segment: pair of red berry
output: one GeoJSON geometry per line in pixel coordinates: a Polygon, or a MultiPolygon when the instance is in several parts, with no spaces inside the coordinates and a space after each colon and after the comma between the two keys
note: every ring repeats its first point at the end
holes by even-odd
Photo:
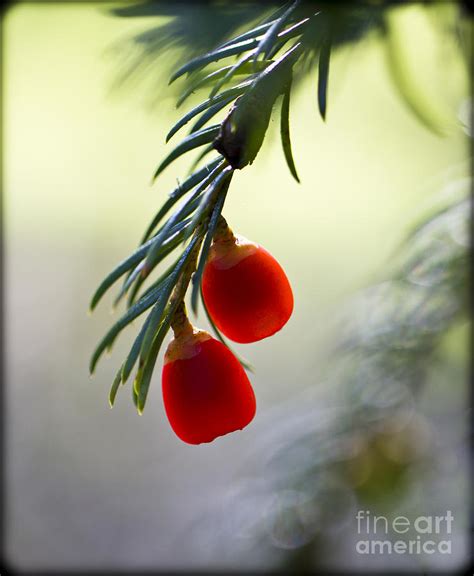
{"type": "MultiPolygon", "coordinates": [[[[238,360],[226,346],[204,331],[195,329],[186,319],[181,329],[177,331],[166,352],[162,376],[164,406],[172,428],[179,438],[190,444],[210,442],[219,436],[244,428],[253,419],[256,409],[255,395],[245,371],[238,360]]],[[[202,277],[202,293],[207,310],[218,329],[231,340],[241,343],[255,342],[272,335],[281,329],[290,318],[293,308],[293,296],[290,284],[282,268],[269,252],[262,247],[232,233],[225,224],[225,231],[214,238],[202,277]]]]}

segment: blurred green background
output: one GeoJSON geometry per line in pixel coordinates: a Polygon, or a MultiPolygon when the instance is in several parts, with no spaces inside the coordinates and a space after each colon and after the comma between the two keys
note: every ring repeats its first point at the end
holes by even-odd
{"type": "MultiPolygon", "coordinates": [[[[293,150],[302,184],[296,184],[288,172],[278,140],[278,121],[273,119],[268,137],[254,165],[234,177],[224,213],[234,230],[270,249],[284,267],[295,291],[295,312],[285,329],[273,338],[236,349],[252,362],[258,409],[254,422],[242,431],[195,448],[180,442],[170,429],[162,406],[158,363],[145,413],[140,418],[132,406],[130,389],[122,390],[112,411],[107,404],[108,387],[136,329],[136,324],[116,345],[111,358],[102,363],[93,379],[88,376],[88,360],[94,345],[110,324],[110,297],[90,319],[86,314],[91,293],[108,270],[133,249],[150,219],[190,162],[182,160],[151,187],[151,175],[167,150],[163,136],[180,113],[174,106],[175,93],[163,83],[157,104],[150,106],[150,86],[146,82],[114,87],[122,64],[113,46],[150,25],[146,18],[118,19],[107,13],[107,4],[67,3],[49,4],[19,3],[8,10],[3,19],[4,53],[4,219],[6,315],[6,408],[7,560],[20,569],[57,568],[212,568],[246,566],[234,558],[236,539],[231,530],[224,546],[213,546],[220,528],[208,522],[205,531],[198,522],[212,505],[226,511],[228,490],[256,474],[258,463],[250,457],[266,426],[277,428],[282,424],[271,415],[279,405],[292,402],[298,393],[330,385],[322,375],[338,329],[333,320],[348,296],[388,273],[397,246],[416,219],[430,211],[435,196],[453,180],[469,176],[469,139],[456,118],[469,94],[469,75],[455,47],[446,47],[447,65],[423,68],[433,85],[432,97],[453,120],[442,138],[422,125],[397,94],[389,68],[385,39],[373,35],[339,50],[332,59],[327,123],[317,115],[315,78],[307,78],[292,101],[291,116],[293,150]]],[[[450,435],[439,438],[446,455],[466,433],[467,355],[465,348],[467,330],[461,328],[448,348],[447,359],[456,366],[454,381],[430,380],[432,404],[454,421],[450,435]]],[[[461,458],[446,465],[449,473],[435,473],[440,491],[456,486],[457,501],[446,506],[464,515],[468,497],[467,462],[461,458]]],[[[274,551],[257,547],[248,565],[266,567],[275,563],[274,551]]],[[[458,548],[451,561],[460,562],[467,552],[461,521],[458,548]]],[[[169,71],[167,57],[148,72],[165,78],[169,71]]],[[[352,562],[350,551],[340,552],[340,562],[352,562]]],[[[416,32],[418,14],[412,14],[408,22],[416,32]]],[[[257,501],[252,505],[264,517],[266,508],[257,501]]],[[[209,328],[201,316],[195,323],[209,328]]]]}

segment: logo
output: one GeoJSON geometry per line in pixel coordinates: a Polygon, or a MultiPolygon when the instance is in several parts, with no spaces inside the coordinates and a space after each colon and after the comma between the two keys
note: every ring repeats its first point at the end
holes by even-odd
{"type": "Polygon", "coordinates": [[[455,518],[449,509],[444,516],[419,516],[412,520],[404,516],[398,516],[391,520],[384,516],[372,515],[369,511],[359,510],[356,515],[358,539],[355,546],[357,553],[363,555],[400,554],[418,555],[427,554],[451,554],[452,543],[451,539],[452,525],[455,518]]]}

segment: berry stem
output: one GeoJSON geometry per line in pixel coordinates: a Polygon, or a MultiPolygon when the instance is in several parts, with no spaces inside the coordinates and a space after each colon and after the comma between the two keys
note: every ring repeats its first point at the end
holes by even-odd
{"type": "Polygon", "coordinates": [[[197,243],[186,266],[183,270],[173,290],[170,300],[170,307],[176,307],[170,322],[175,338],[177,338],[193,331],[193,327],[188,318],[184,301],[184,297],[186,293],[192,275],[196,269],[199,252],[204,237],[202,234],[200,239],[197,243]]]}
{"type": "MultiPolygon", "coordinates": [[[[193,327],[187,316],[186,307],[184,303],[184,298],[188,288],[191,278],[197,267],[198,257],[205,234],[203,232],[207,226],[208,215],[203,223],[202,221],[195,234],[201,235],[194,249],[173,290],[170,301],[170,306],[175,308],[170,324],[176,338],[184,335],[193,333],[193,327]]],[[[225,219],[220,214],[213,240],[222,243],[235,243],[235,238],[225,219]]],[[[213,202],[213,206],[217,200],[217,195],[213,202]]]]}
{"type": "Polygon", "coordinates": [[[213,241],[220,244],[229,243],[235,243],[235,237],[231,228],[229,227],[227,222],[224,217],[220,215],[216,228],[215,235],[214,233],[213,241]]]}
{"type": "Polygon", "coordinates": [[[181,300],[176,309],[174,313],[170,324],[174,334],[175,338],[179,338],[193,333],[193,327],[189,320],[187,315],[186,306],[183,300],[181,300]]]}

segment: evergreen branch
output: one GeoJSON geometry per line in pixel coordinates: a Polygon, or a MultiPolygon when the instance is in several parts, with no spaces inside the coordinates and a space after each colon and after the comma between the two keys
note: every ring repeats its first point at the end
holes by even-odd
{"type": "Polygon", "coordinates": [[[143,244],[130,256],[121,262],[101,283],[94,294],[90,304],[90,311],[93,311],[103,296],[112,285],[124,274],[143,259],[147,253],[148,250],[153,243],[155,239],[153,238],[143,244]]]}
{"type": "Polygon", "coordinates": [[[174,225],[190,213],[192,203],[197,201],[200,195],[214,179],[218,177],[225,168],[226,163],[223,159],[206,178],[200,184],[193,193],[190,198],[185,201],[174,213],[168,220],[161,230],[154,238],[152,242],[149,246],[142,274],[144,276],[148,275],[155,265],[160,253],[162,243],[174,225]]]}
{"type": "MultiPolygon", "coordinates": [[[[131,256],[118,265],[99,286],[92,300],[91,309],[95,307],[104,293],[125,273],[125,279],[115,299],[116,305],[128,292],[127,311],[110,329],[99,343],[91,359],[90,369],[92,373],[104,351],[110,349],[116,337],[130,322],[147,310],[151,309],[113,383],[109,396],[110,405],[114,403],[120,382],[125,383],[138,361],[138,367],[132,388],[132,397],[139,412],[143,412],[153,371],[160,348],[170,327],[176,308],[183,299],[192,277],[192,308],[196,311],[202,275],[209,251],[223,207],[234,169],[253,161],[261,145],[276,97],[288,89],[283,104],[282,135],[287,161],[291,154],[288,119],[290,82],[292,69],[302,52],[300,43],[296,43],[275,61],[255,61],[260,53],[276,55],[288,40],[302,34],[309,19],[305,18],[285,29],[298,2],[293,2],[291,10],[287,7],[275,17],[220,47],[185,64],[172,76],[171,82],[184,74],[200,70],[212,62],[234,55],[241,55],[236,64],[225,66],[193,82],[177,101],[181,105],[194,91],[207,85],[212,86],[209,98],[185,114],[168,132],[167,141],[194,118],[198,117],[188,134],[160,163],[153,176],[153,181],[175,160],[187,152],[203,147],[191,168],[191,175],[171,192],[148,226],[140,245],[131,256]],[[140,288],[153,269],[182,243],[189,242],[177,260],[137,298],[140,288]],[[233,163],[226,134],[222,133],[232,120],[239,140],[243,134],[249,140],[238,143],[246,154],[246,163],[233,163]],[[221,124],[204,128],[208,121],[234,101],[231,111],[221,124]],[[194,170],[201,159],[215,148],[223,154],[202,168],[194,170]],[[236,75],[244,75],[243,81],[219,93],[220,89],[236,75]],[[259,114],[264,121],[251,122],[259,114]],[[155,231],[166,216],[165,222],[155,231]]],[[[218,338],[227,345],[217,329],[209,319],[218,338]]]]}
{"type": "Polygon", "coordinates": [[[325,121],[327,102],[327,93],[329,70],[329,65],[331,49],[331,33],[329,28],[322,42],[319,59],[318,88],[318,105],[321,116],[325,121]]]}
{"type": "Polygon", "coordinates": [[[178,146],[172,150],[168,156],[164,159],[155,172],[153,177],[153,181],[176,159],[187,152],[205,144],[210,143],[216,136],[219,130],[219,126],[217,125],[202,130],[186,137],[178,146]]]}
{"type": "Polygon", "coordinates": [[[213,142],[208,145],[208,146],[203,148],[201,152],[198,155],[193,161],[187,173],[188,175],[192,173],[197,167],[200,163],[203,158],[214,150],[214,144],[213,142]]]}
{"type": "Polygon", "coordinates": [[[223,160],[220,156],[192,175],[188,178],[174,190],[169,194],[169,198],[155,216],[146,231],[140,243],[141,245],[147,240],[161,220],[177,201],[198,184],[223,160]]]}
{"type": "Polygon", "coordinates": [[[119,369],[111,387],[109,394],[109,403],[110,407],[113,407],[115,402],[116,395],[121,382],[121,369],[119,369]]]}
{"type": "MultiPolygon", "coordinates": [[[[230,56],[238,55],[258,47],[263,37],[257,37],[250,39],[233,43],[193,59],[182,66],[171,76],[170,84],[183,75],[203,68],[213,62],[217,62],[230,56]]],[[[308,20],[306,19],[297,25],[292,26],[287,30],[277,33],[275,40],[284,43],[289,39],[302,33],[302,29],[308,20]]]]}
{"type": "Polygon", "coordinates": [[[170,84],[183,75],[203,68],[204,67],[213,62],[217,62],[227,57],[237,55],[254,48],[258,45],[258,39],[250,39],[228,45],[227,46],[198,57],[188,62],[177,70],[171,77],[169,82],[170,84]]]}
{"type": "Polygon", "coordinates": [[[194,108],[184,116],[171,128],[166,137],[166,142],[184,126],[197,115],[205,111],[210,107],[231,97],[232,100],[244,92],[246,87],[248,87],[251,83],[250,79],[220,94],[219,97],[214,98],[209,98],[194,108]]]}
{"type": "Polygon", "coordinates": [[[148,295],[144,296],[132,306],[128,310],[111,328],[100,342],[93,354],[90,364],[90,373],[93,374],[95,370],[97,363],[105,350],[110,348],[118,334],[132,321],[156,303],[160,296],[163,290],[163,286],[159,283],[148,295]]]}
{"type": "MultiPolygon", "coordinates": [[[[226,72],[219,81],[215,83],[211,91],[209,96],[210,100],[213,100],[215,96],[223,85],[231,80],[233,76],[239,73],[242,73],[246,66],[249,66],[249,60],[256,54],[256,50],[255,50],[243,55],[234,65],[226,68],[226,72]]],[[[258,71],[256,68],[252,67],[251,72],[254,73],[258,71]]],[[[262,64],[268,65],[267,61],[262,64]]]]}
{"type": "Polygon", "coordinates": [[[237,100],[222,124],[219,134],[214,143],[215,147],[227,160],[235,168],[240,169],[253,162],[261,147],[269,123],[274,102],[284,89],[291,77],[293,67],[302,53],[302,44],[297,42],[273,63],[264,70],[252,83],[246,93],[237,100]]]}
{"type": "MultiPolygon", "coordinates": [[[[198,207],[193,216],[189,230],[191,230],[201,224],[204,216],[212,209],[217,197],[222,193],[222,190],[225,186],[226,192],[229,185],[233,173],[231,168],[229,167],[217,177],[210,185],[206,193],[202,197],[198,207]]],[[[190,231],[184,237],[184,242],[190,237],[190,231]]]]}
{"type": "MultiPolygon", "coordinates": [[[[289,122],[290,101],[299,70],[305,70],[304,64],[318,61],[318,107],[324,120],[327,109],[327,91],[331,48],[358,38],[375,25],[382,30],[385,3],[367,10],[356,8],[338,9],[324,2],[317,13],[312,5],[292,0],[255,25],[248,8],[242,10],[242,22],[249,24],[250,29],[228,38],[239,29],[239,22],[228,20],[224,31],[216,30],[212,44],[200,32],[192,37],[204,47],[201,54],[194,48],[188,52],[194,56],[171,75],[170,84],[187,73],[189,80],[177,103],[181,105],[197,90],[210,86],[210,96],[182,116],[167,133],[166,142],[190,122],[194,122],[190,131],[160,163],[153,176],[153,181],[172,163],[186,153],[200,149],[190,168],[190,175],[171,192],[148,226],[138,248],[127,258],[118,264],[97,288],[90,305],[92,311],[112,285],[124,275],[124,280],[115,299],[116,304],[126,296],[127,311],[108,331],[93,353],[90,368],[92,373],[104,351],[110,349],[116,337],[130,322],[151,308],[110,390],[109,401],[113,405],[121,381],[125,384],[138,361],[132,392],[133,401],[141,414],[144,408],[154,367],[161,346],[192,279],[191,306],[196,314],[198,295],[202,294],[201,279],[208,255],[225,202],[233,172],[253,163],[263,143],[276,100],[282,94],[280,130],[284,155],[292,176],[299,182],[292,151],[289,122]],[[142,292],[142,286],[155,268],[176,249],[181,252],[170,266],[142,292]],[[208,122],[229,106],[224,121],[207,127],[208,122]],[[218,156],[201,168],[197,168],[202,159],[213,150],[219,152],[218,156]],[[225,64],[220,61],[237,56],[237,62],[225,64]],[[213,61],[218,63],[218,70],[206,69],[213,61]],[[239,83],[224,89],[238,75],[239,83]]],[[[171,24],[149,30],[135,40],[145,45],[155,42],[158,48],[171,46],[174,33],[184,40],[185,30],[197,28],[169,9],[176,17],[171,24]]],[[[124,14],[140,13],[144,6],[133,9],[119,9],[124,14]]],[[[204,305],[210,323],[218,338],[227,345],[210,318],[204,305]]]]}
{"type": "MultiPolygon", "coordinates": [[[[186,237],[186,231],[189,227],[191,221],[190,217],[182,222],[178,223],[177,227],[180,228],[167,242],[162,245],[156,260],[154,264],[155,266],[167,257],[186,237]]],[[[114,308],[115,308],[128,291],[133,284],[143,272],[145,262],[143,259],[133,270],[128,276],[124,282],[114,302],[114,308]]]]}
{"type": "Polygon", "coordinates": [[[248,31],[237,36],[232,39],[225,42],[218,47],[222,49],[232,44],[233,44],[258,37],[265,33],[278,19],[274,19],[269,22],[264,23],[248,31]]]}
{"type": "Polygon", "coordinates": [[[255,51],[254,60],[256,61],[261,53],[264,55],[264,60],[268,55],[269,51],[273,48],[275,40],[281,29],[285,26],[293,12],[300,2],[300,0],[295,0],[282,15],[282,16],[275,21],[268,29],[265,33],[255,51]]]}
{"type": "Polygon", "coordinates": [[[184,251],[169,277],[165,282],[162,291],[161,289],[150,314],[149,323],[140,348],[140,359],[144,362],[148,356],[156,334],[156,330],[168,316],[163,317],[169,299],[173,290],[177,284],[183,271],[190,260],[195,257],[195,249],[199,247],[202,240],[202,234],[197,232],[184,251]]]}
{"type": "Polygon", "coordinates": [[[287,164],[292,175],[299,184],[300,182],[296,169],[293,157],[291,145],[289,122],[290,97],[291,89],[291,79],[284,94],[281,109],[281,121],[280,130],[283,150],[287,164]]]}
{"type": "MultiPolygon", "coordinates": [[[[221,80],[235,65],[227,65],[204,76],[199,78],[185,89],[178,99],[176,106],[178,108],[193,94],[198,90],[209,85],[214,86],[214,82],[217,80],[221,80]]],[[[256,70],[253,64],[246,62],[236,71],[231,75],[243,75],[248,74],[252,76],[254,73],[263,70],[268,64],[266,61],[258,61],[256,70]]]]}
{"type": "Polygon", "coordinates": [[[125,361],[121,368],[120,375],[122,384],[126,383],[138,359],[140,351],[146,331],[147,331],[150,321],[150,316],[147,317],[141,328],[138,335],[135,340],[125,361]]]}
{"type": "Polygon", "coordinates": [[[212,118],[220,111],[224,108],[234,100],[235,100],[235,95],[231,95],[224,99],[209,107],[206,112],[204,112],[191,128],[190,133],[194,133],[201,128],[212,118]]]}
{"type": "Polygon", "coordinates": [[[142,414],[144,409],[153,372],[161,346],[170,328],[170,321],[175,308],[171,308],[155,336],[148,356],[145,361],[140,367],[137,373],[133,388],[134,393],[136,396],[136,404],[139,414],[142,414]]]}
{"type": "MultiPolygon", "coordinates": [[[[143,276],[139,276],[134,284],[131,288],[128,298],[127,303],[128,308],[134,304],[141,287],[146,280],[143,276]]],[[[177,262],[177,260],[155,280],[151,285],[146,288],[142,294],[144,296],[151,292],[156,286],[170,275],[173,269],[177,262]]]]}
{"type": "Polygon", "coordinates": [[[214,207],[210,218],[206,236],[204,240],[198,265],[192,279],[193,284],[191,300],[192,311],[197,314],[198,295],[201,285],[202,276],[207,259],[209,251],[223,208],[230,183],[230,178],[222,188],[214,207]]]}
{"type": "MultiPolygon", "coordinates": [[[[137,408],[140,415],[144,409],[150,383],[157,357],[178,305],[182,302],[190,280],[195,270],[200,248],[204,238],[204,230],[207,224],[203,224],[201,230],[196,233],[184,253],[180,261],[174,269],[168,283],[168,288],[163,294],[150,314],[135,343],[130,353],[128,365],[132,367],[139,355],[140,363],[134,383],[134,393],[137,398],[137,408]],[[171,296],[171,287],[174,292],[171,296]]],[[[233,172],[228,167],[216,180],[211,190],[218,197],[225,197],[233,172]]],[[[209,203],[216,202],[214,198],[210,198],[209,203]]]]}

